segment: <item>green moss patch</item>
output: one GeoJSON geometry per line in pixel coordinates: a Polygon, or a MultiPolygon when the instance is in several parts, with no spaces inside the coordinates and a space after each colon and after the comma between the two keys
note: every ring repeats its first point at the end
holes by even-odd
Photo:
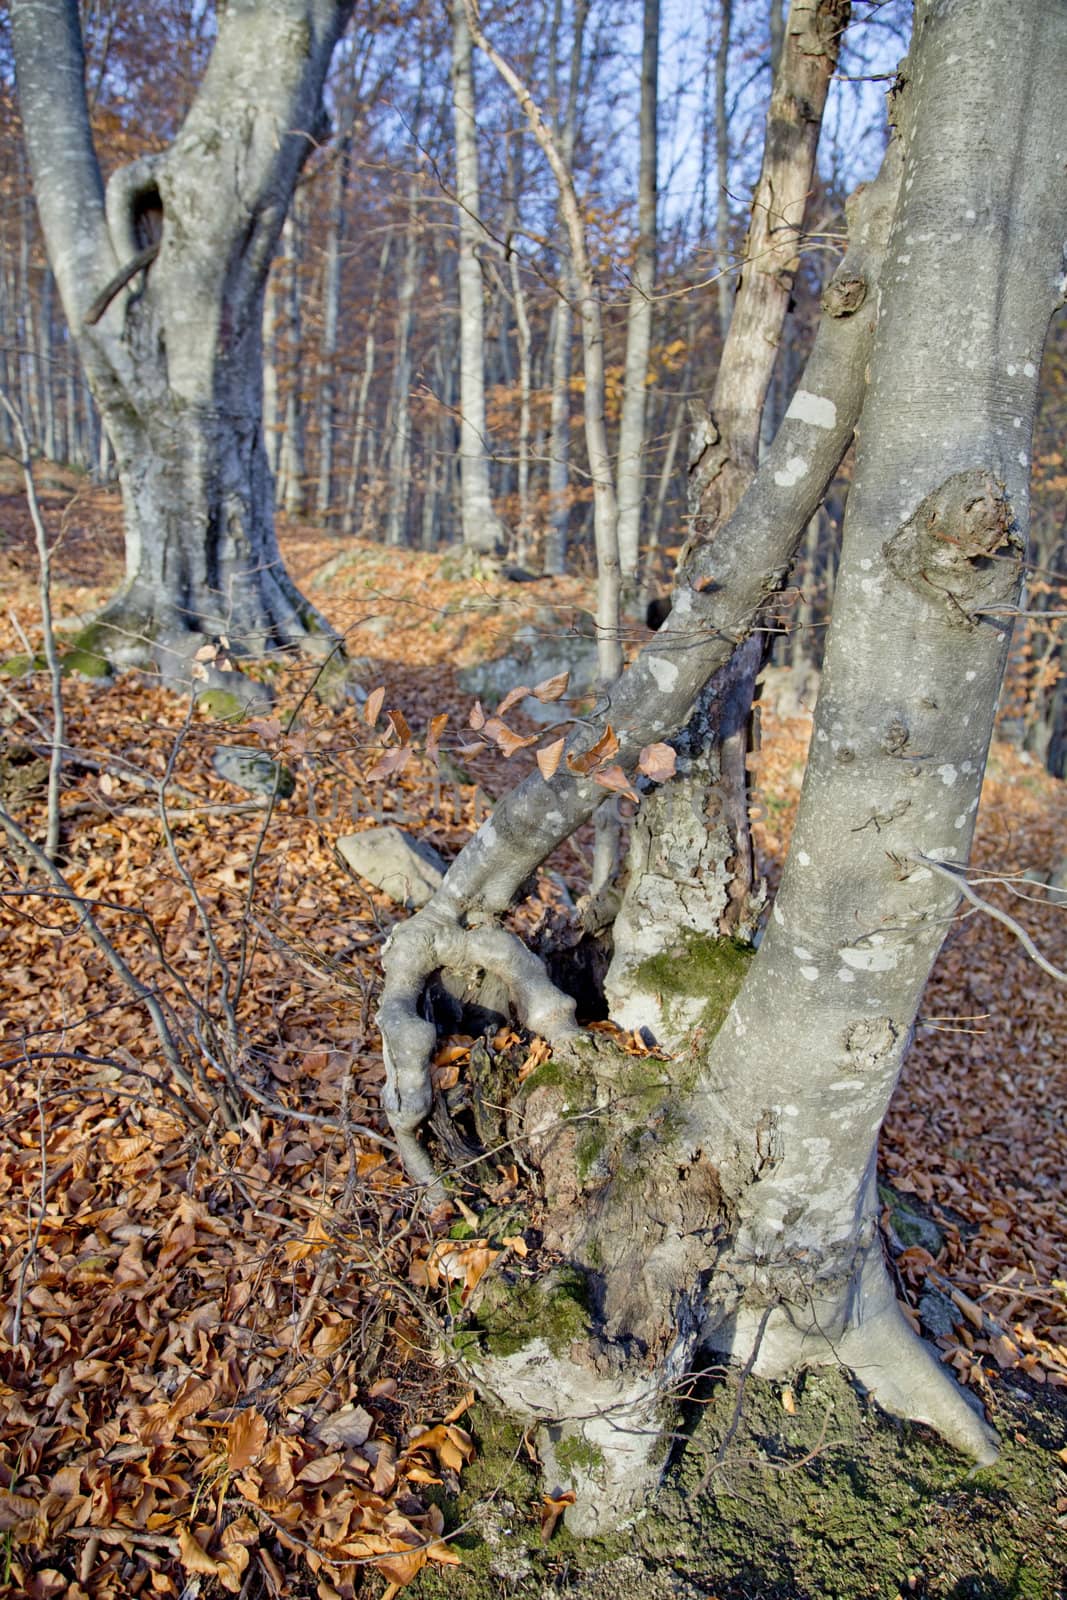
{"type": "Polygon", "coordinates": [[[61,658],[61,667],[64,675],[75,674],[91,680],[109,680],[112,674],[111,664],[107,658],[95,651],[76,646],[64,652],[61,658]]]}
{"type": "Polygon", "coordinates": [[[718,938],[686,930],[675,945],[646,959],[637,969],[637,982],[645,989],[660,996],[669,1015],[671,998],[703,1001],[701,1024],[710,1037],[718,1031],[743,983],[756,952],[752,945],[730,938],[718,938]]]}
{"type": "Polygon", "coordinates": [[[0,663],[0,675],[8,678],[17,679],[25,678],[37,671],[47,670],[47,661],[43,654],[32,656],[25,653],[20,653],[7,658],[0,663]]]}
{"type": "Polygon", "coordinates": [[[245,720],[248,710],[247,704],[231,691],[219,688],[211,688],[197,696],[197,707],[219,721],[231,724],[239,723],[245,720]]]}
{"type": "Polygon", "coordinates": [[[476,1336],[486,1354],[502,1358],[513,1354],[540,1338],[556,1356],[565,1356],[573,1343],[586,1337],[590,1327],[587,1286],[583,1274],[576,1268],[562,1267],[542,1279],[510,1279],[502,1275],[489,1281],[476,1313],[476,1320],[467,1332],[476,1336]]]}

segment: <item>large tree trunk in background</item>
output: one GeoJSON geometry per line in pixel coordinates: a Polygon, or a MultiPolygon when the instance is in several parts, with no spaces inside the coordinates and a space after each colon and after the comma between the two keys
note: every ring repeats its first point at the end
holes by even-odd
{"type": "Polygon", "coordinates": [[[657,95],[660,17],[659,0],[645,0],[641,78],[640,143],[638,202],[638,233],[628,311],[627,336],[618,454],[619,554],[625,605],[633,610],[637,597],[640,536],[646,484],[644,453],[646,430],[646,395],[651,345],[656,264],[657,159],[657,95]]]}
{"type": "Polygon", "coordinates": [[[321,124],[321,91],[333,50],[351,12],[350,0],[282,0],[268,9],[244,1],[225,8],[204,81],[171,147],[113,173],[105,194],[88,124],[77,8],[72,0],[15,0],[12,17],[21,109],[43,231],[65,311],[114,448],[126,515],[127,582],[97,620],[103,653],[123,661],[156,660],[176,673],[205,637],[226,633],[235,652],[306,643],[326,628],[289,579],[277,546],[262,425],[261,325],[265,279],[296,179],[321,124]],[[158,238],[158,254],[119,288],[117,276],[158,238]]]}
{"type": "Polygon", "coordinates": [[[305,233],[301,198],[296,196],[283,230],[285,273],[284,302],[285,306],[284,345],[288,377],[286,392],[284,422],[281,438],[277,499],[290,517],[303,517],[307,507],[307,407],[304,389],[304,346],[302,304],[305,233]]]}
{"type": "MultiPolygon", "coordinates": [[[[566,255],[560,259],[556,301],[551,324],[551,391],[548,445],[548,478],[549,512],[542,565],[545,575],[557,576],[565,573],[570,521],[570,401],[571,345],[573,322],[572,304],[575,294],[573,263],[566,255]]],[[[554,133],[564,166],[571,170],[577,134],[582,53],[590,0],[575,0],[569,56],[568,83],[565,102],[561,103],[557,79],[557,55],[563,8],[556,0],[549,44],[549,94],[554,120],[554,133]]]]}
{"type": "MultiPolygon", "coordinates": [[[[624,771],[635,773],[640,746],[684,725],[696,696],[727,651],[720,629],[746,630],[790,559],[863,413],[813,748],[791,851],[766,936],[753,959],[724,965],[717,940],[657,952],[660,991],[705,1000],[698,1026],[685,1021],[672,1060],[635,1063],[575,1034],[572,1008],[514,937],[484,919],[507,906],[526,872],[596,806],[595,784],[563,763],[549,782],[534,776],[506,797],[453,864],[431,904],[391,936],[382,1011],[390,1115],[412,1176],[432,1182],[435,1170],[416,1132],[428,1109],[433,1030],[415,1006],[425,980],[440,967],[488,969],[507,982],[520,1015],[555,1046],[556,1060],[524,1080],[511,1122],[543,1174],[545,1241],[561,1264],[536,1290],[489,1273],[470,1304],[482,1344],[471,1365],[488,1390],[541,1428],[550,1479],[578,1494],[570,1515],[578,1531],[602,1529],[638,1507],[657,1478],[671,1431],[671,1385],[704,1346],[730,1352],[770,1375],[821,1362],[847,1365],[888,1411],[929,1424],[981,1462],[995,1454],[995,1437],[897,1308],[880,1253],[873,1182],[876,1140],[928,975],[959,898],[951,873],[965,866],[1024,560],[1030,447],[1044,335],[1064,291],[1061,239],[1067,184],[1056,136],[1060,86],[1067,71],[1067,10],[1034,0],[935,0],[923,6],[894,111],[898,132],[881,177],[849,215],[855,238],[827,296],[827,312],[795,401],[747,494],[710,549],[694,553],[666,626],[616,685],[611,712],[624,771]]],[[[595,726],[572,735],[571,753],[590,747],[595,726]]]]}
{"type": "MultiPolygon", "coordinates": [[[[732,0],[720,0],[720,23],[715,62],[716,237],[716,286],[720,328],[724,342],[729,332],[736,285],[730,267],[730,207],[729,184],[730,136],[727,100],[729,55],[731,38],[732,0]]],[[[775,51],[772,43],[772,86],[777,75],[780,50],[775,51]]],[[[781,22],[778,0],[771,0],[781,22]]]]}
{"type": "Polygon", "coordinates": [[[387,234],[382,244],[370,307],[366,318],[363,366],[359,376],[352,426],[352,449],[348,485],[346,491],[343,532],[349,536],[355,529],[355,508],[360,492],[364,453],[367,457],[368,477],[372,451],[367,446],[367,413],[370,388],[375,372],[377,341],[377,324],[392,241],[391,235],[387,234]]]}
{"type": "Polygon", "coordinates": [[[341,148],[335,152],[335,163],[330,182],[330,210],[323,268],[323,328],[320,350],[318,407],[318,483],[316,507],[320,515],[325,515],[333,505],[334,468],[334,437],[336,393],[335,363],[337,355],[341,274],[341,249],[344,226],[344,206],[349,164],[350,136],[346,136],[341,148]]]}
{"type": "Polygon", "coordinates": [[[420,258],[420,245],[417,213],[418,191],[417,181],[413,175],[409,188],[408,224],[397,296],[396,337],[391,404],[391,431],[388,448],[388,501],[386,517],[386,542],[392,546],[407,543],[411,456],[411,394],[412,372],[411,337],[420,258]]]}
{"type": "Polygon", "coordinates": [[[452,70],[459,249],[457,269],[460,305],[460,461],[462,540],[466,549],[474,555],[491,553],[506,543],[507,535],[492,506],[486,424],[484,283],[477,249],[487,238],[481,221],[471,36],[462,0],[452,0],[452,70]]]}

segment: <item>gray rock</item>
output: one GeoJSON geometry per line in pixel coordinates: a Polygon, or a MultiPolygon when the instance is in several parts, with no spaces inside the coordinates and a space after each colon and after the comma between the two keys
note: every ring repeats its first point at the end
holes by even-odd
{"type": "Polygon", "coordinates": [[[294,794],[295,778],[292,772],[265,752],[256,748],[225,745],[216,748],[212,755],[212,765],[219,776],[250,793],[285,799],[294,794]]]}
{"type": "Polygon", "coordinates": [[[414,908],[424,905],[438,888],[446,870],[446,864],[433,847],[410,837],[397,827],[390,825],[342,837],[337,841],[336,852],[344,866],[398,903],[414,908]]]}
{"type": "Polygon", "coordinates": [[[947,1337],[952,1335],[959,1314],[950,1298],[938,1290],[927,1290],[920,1298],[918,1309],[919,1319],[925,1331],[933,1337],[947,1337]]]}
{"type": "Polygon", "coordinates": [[[458,675],[459,687],[492,706],[517,685],[524,683],[532,686],[566,671],[570,679],[565,701],[544,704],[529,696],[520,703],[523,713],[535,722],[548,725],[565,718],[567,701],[590,694],[595,688],[597,677],[596,640],[563,625],[550,608],[544,608],[535,624],[525,626],[516,633],[507,655],[462,669],[458,675]]]}

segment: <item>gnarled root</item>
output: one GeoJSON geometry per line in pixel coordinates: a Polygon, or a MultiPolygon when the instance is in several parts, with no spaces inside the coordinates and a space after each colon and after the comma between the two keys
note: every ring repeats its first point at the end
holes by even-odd
{"type": "Polygon", "coordinates": [[[437,1038],[434,1026],[420,1015],[418,1005],[427,982],[437,970],[467,974],[484,970],[506,985],[510,1001],[522,1023],[554,1045],[561,1045],[578,1033],[572,999],[552,984],[541,961],[513,935],[493,924],[464,929],[454,915],[431,902],[414,918],[395,929],[382,956],[386,979],[379,1015],[386,1075],[383,1103],[408,1173],[416,1182],[431,1186],[431,1199],[440,1195],[439,1177],[429,1155],[420,1143],[416,1132],[429,1114],[432,1101],[430,1061],[437,1038]]]}

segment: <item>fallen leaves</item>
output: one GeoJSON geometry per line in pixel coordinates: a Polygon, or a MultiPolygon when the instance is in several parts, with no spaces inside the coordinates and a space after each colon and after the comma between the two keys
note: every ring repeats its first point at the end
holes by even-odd
{"type": "MultiPolygon", "coordinates": [[[[3,1329],[9,1337],[24,1266],[19,1347],[6,1355],[0,1399],[0,1532],[9,1536],[15,1585],[33,1570],[44,1592],[126,1600],[106,1566],[109,1551],[135,1566],[142,1593],[180,1594],[188,1573],[237,1593],[251,1574],[267,1593],[338,1592],[357,1565],[374,1567],[393,1595],[428,1563],[454,1564],[440,1512],[418,1493],[467,1469],[474,1445],[458,1423],[467,1406],[425,1357],[422,1332],[404,1307],[420,1272],[430,1293],[468,1297],[499,1260],[524,1256],[523,1224],[508,1220],[496,1234],[457,1204],[471,1236],[442,1240],[450,1221],[413,1220],[402,1173],[361,1127],[378,1131],[382,1065],[371,1027],[380,943],[394,914],[381,896],[360,901],[332,868],[332,838],[378,807],[455,853],[478,823],[474,784],[434,789],[433,765],[463,713],[447,678],[465,618],[434,633],[420,624],[391,638],[387,682],[339,714],[306,706],[294,728],[273,715],[243,724],[240,737],[282,744],[302,776],[261,837],[262,816],[189,816],[179,840],[229,962],[251,941],[239,1019],[249,1038],[248,1078],[270,1099],[231,1132],[194,1137],[161,1094],[143,1021],[59,908],[34,921],[14,902],[3,910],[7,1047],[0,1073],[0,1197],[5,1233],[3,1329]],[[58,1021],[72,1058],[28,1065],[12,1040],[58,1021]],[[273,948],[248,919],[246,901],[253,862],[261,892],[256,915],[285,942],[273,948]]],[[[913,1253],[901,1270],[913,1315],[935,1272],[951,1282],[958,1323],[939,1351],[972,1384],[1014,1370],[1048,1383],[1067,1382],[1067,1233],[1063,1204],[1066,1027],[1061,1000],[992,923],[973,917],[950,936],[883,1141],[883,1161],[893,1185],[920,1198],[942,1228],[944,1251],[913,1253]],[[947,1022],[986,1013],[983,1034],[944,1031],[947,1022]]],[[[140,974],[159,974],[142,912],[152,916],[171,966],[188,985],[203,985],[206,961],[194,907],[159,853],[158,820],[127,814],[145,794],[110,767],[107,784],[71,771],[64,796],[71,881],[98,900],[140,974]]],[[[1051,865],[1067,823],[1061,787],[1002,753],[981,808],[980,858],[1011,870],[1051,865]]],[[[185,712],[174,698],[123,679],[105,691],[70,684],[71,736],[161,775],[185,712]]],[[[765,705],[759,836],[767,859],[781,852],[803,766],[803,729],[778,725],[765,705]]],[[[491,714],[475,708],[474,769],[503,789],[509,753],[553,777],[567,744],[553,731],[542,748],[504,722],[518,694],[491,714]]],[[[175,773],[202,806],[233,799],[205,758],[218,728],[197,721],[175,773]]],[[[382,585],[406,562],[425,601],[433,581],[428,557],[367,547],[359,556],[382,585]]],[[[629,784],[611,731],[576,761],[608,783],[629,784]]],[[[433,1069],[440,1090],[460,1081],[475,1040],[456,1036],[442,1044],[433,1069]]],[[[655,743],[641,751],[635,771],[655,783],[673,774],[674,749],[655,743]]],[[[523,1174],[501,1166],[496,1204],[523,1200],[523,1174]]],[[[523,691],[548,704],[567,694],[563,673],[523,691]]],[[[1053,946],[1063,912],[1025,905],[1053,946]]],[[[552,1052],[534,1038],[516,1075],[527,1078],[552,1052]]],[[[637,1036],[614,1032],[631,1054],[656,1054],[637,1036]]],[[[547,1497],[548,1536],[569,1499],[547,1497]]]]}

